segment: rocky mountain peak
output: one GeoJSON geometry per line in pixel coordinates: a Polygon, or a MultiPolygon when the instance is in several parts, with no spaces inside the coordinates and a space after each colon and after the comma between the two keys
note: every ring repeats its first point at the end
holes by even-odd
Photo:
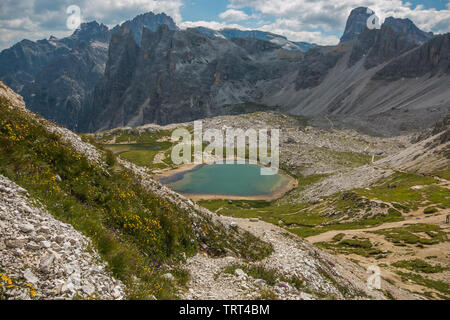
{"type": "Polygon", "coordinates": [[[367,28],[367,21],[370,16],[374,14],[372,10],[366,7],[359,7],[352,10],[347,21],[345,30],[343,35],[341,38],[341,43],[342,43],[354,40],[367,28]]]}
{"type": "Polygon", "coordinates": [[[414,48],[417,44],[415,41],[410,41],[407,35],[388,24],[383,24],[380,29],[376,29],[370,30],[367,28],[358,36],[354,43],[349,61],[349,66],[351,66],[364,57],[365,57],[365,61],[364,65],[367,70],[400,55],[409,50],[414,48]]]}
{"type": "Polygon", "coordinates": [[[68,38],[69,41],[82,42],[91,42],[96,41],[105,42],[109,42],[110,34],[109,29],[105,24],[100,24],[95,21],[90,22],[81,24],[79,29],[74,32],[71,37],[68,38]]]}
{"type": "Polygon", "coordinates": [[[421,30],[409,19],[404,19],[389,17],[385,20],[384,25],[388,25],[396,31],[396,32],[401,33],[406,36],[409,41],[419,44],[423,44],[434,36],[432,32],[427,33],[421,30]]]}
{"type": "Polygon", "coordinates": [[[152,31],[157,31],[159,25],[167,25],[170,30],[179,30],[172,18],[163,13],[159,14],[154,14],[153,12],[149,12],[137,16],[133,19],[125,22],[121,25],[116,26],[112,31],[113,33],[117,32],[120,28],[125,26],[130,29],[133,33],[135,42],[139,45],[141,44],[143,29],[144,28],[148,29],[152,31]]]}

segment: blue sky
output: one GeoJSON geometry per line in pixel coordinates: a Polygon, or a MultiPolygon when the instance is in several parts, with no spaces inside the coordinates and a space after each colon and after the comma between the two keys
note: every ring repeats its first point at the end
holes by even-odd
{"type": "MultiPolygon", "coordinates": [[[[186,0],[183,7],[181,7],[181,13],[184,19],[189,21],[204,20],[219,20],[219,14],[226,11],[229,0],[186,0]]],[[[426,8],[435,8],[439,10],[446,9],[447,2],[443,0],[429,0],[425,1],[421,0],[408,0],[415,8],[418,5],[422,5],[426,8]]],[[[250,15],[253,11],[249,8],[245,8],[244,11],[250,15]]]]}
{"type": "Polygon", "coordinates": [[[373,9],[383,19],[389,16],[393,16],[401,18],[411,18],[420,28],[437,33],[449,32],[450,19],[449,0],[371,0],[367,1],[347,0],[252,0],[218,0],[214,1],[200,0],[186,0],[180,11],[183,18],[182,26],[202,25],[217,29],[221,27],[232,26],[269,31],[285,35],[292,40],[313,42],[321,44],[335,44],[342,34],[348,15],[353,8],[360,6],[367,6],[373,9]],[[227,11],[231,14],[224,15],[227,11]]]}
{"type": "Polygon", "coordinates": [[[186,0],[180,10],[182,15],[184,19],[191,21],[204,20],[219,20],[219,14],[227,10],[228,1],[224,0],[213,1],[209,0],[186,0]]]}
{"type": "Polygon", "coordinates": [[[71,5],[78,5],[81,10],[81,17],[84,22],[95,20],[112,26],[132,18],[138,14],[150,11],[157,13],[164,12],[172,17],[181,28],[201,25],[215,29],[234,27],[245,29],[257,29],[281,34],[292,40],[312,42],[324,45],[337,44],[344,29],[346,20],[351,10],[359,6],[367,6],[374,10],[382,20],[389,16],[412,19],[422,30],[438,33],[450,32],[450,0],[251,0],[124,0],[118,1],[102,0],[0,0],[0,49],[4,49],[25,38],[32,40],[47,38],[51,35],[62,37],[72,34],[66,25],[68,15],[65,10],[71,5]]]}
{"type": "Polygon", "coordinates": [[[420,4],[424,5],[427,8],[435,8],[439,10],[445,9],[446,7],[447,2],[443,0],[431,0],[425,1],[411,0],[408,2],[410,2],[415,6],[419,5],[420,4]]]}

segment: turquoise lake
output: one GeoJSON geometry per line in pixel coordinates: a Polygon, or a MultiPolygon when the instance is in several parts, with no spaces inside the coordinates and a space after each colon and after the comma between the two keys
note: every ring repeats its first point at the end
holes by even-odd
{"type": "Polygon", "coordinates": [[[261,166],[250,164],[238,164],[221,164],[201,165],[189,171],[181,172],[168,177],[161,178],[160,182],[166,185],[172,189],[182,194],[201,195],[216,195],[246,197],[267,196],[282,191],[290,183],[290,178],[281,174],[266,176],[260,175],[261,166]]]}

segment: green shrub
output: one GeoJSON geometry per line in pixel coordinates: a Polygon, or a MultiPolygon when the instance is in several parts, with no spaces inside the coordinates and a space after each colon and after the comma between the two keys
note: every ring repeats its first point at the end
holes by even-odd
{"type": "Polygon", "coordinates": [[[429,224],[417,223],[419,224],[408,225],[410,226],[396,228],[373,231],[373,233],[384,235],[387,240],[392,242],[396,245],[400,245],[403,246],[407,244],[412,244],[431,245],[436,244],[442,242],[448,241],[446,233],[440,229],[440,227],[435,225],[429,224]],[[419,234],[426,233],[429,237],[424,237],[419,234]]]}
{"type": "Polygon", "coordinates": [[[332,241],[337,242],[341,241],[344,238],[345,234],[343,233],[338,233],[340,234],[336,234],[332,239],[332,241]]]}
{"type": "Polygon", "coordinates": [[[341,245],[358,248],[363,248],[367,249],[372,247],[372,245],[369,239],[365,239],[361,240],[357,239],[345,239],[340,242],[341,245]]]}
{"type": "Polygon", "coordinates": [[[380,257],[383,253],[378,249],[373,247],[372,242],[368,239],[345,239],[339,242],[333,240],[330,242],[322,242],[316,243],[316,245],[325,249],[331,250],[338,253],[345,254],[355,254],[360,255],[366,257],[379,255],[380,257]]]}
{"type": "Polygon", "coordinates": [[[392,208],[389,208],[388,211],[389,216],[396,217],[401,217],[402,215],[399,211],[392,208]]]}
{"type": "Polygon", "coordinates": [[[404,213],[408,213],[410,212],[410,208],[401,204],[397,203],[392,203],[393,207],[398,210],[402,210],[404,213]]]}
{"type": "Polygon", "coordinates": [[[258,295],[256,299],[257,300],[277,300],[278,298],[273,290],[268,288],[265,288],[258,291],[258,295]]]}
{"type": "Polygon", "coordinates": [[[443,281],[438,281],[429,279],[422,276],[418,274],[401,272],[401,271],[395,272],[402,277],[406,281],[410,280],[418,284],[426,287],[432,289],[436,290],[445,295],[444,298],[448,300],[450,297],[450,284],[447,283],[443,281]]]}
{"type": "Polygon", "coordinates": [[[279,276],[278,270],[271,268],[266,268],[265,266],[259,265],[252,265],[250,266],[249,266],[244,269],[247,273],[250,277],[251,276],[256,279],[261,279],[265,281],[268,285],[273,286],[277,284],[277,279],[278,279],[280,275],[279,276]]]}
{"type": "Polygon", "coordinates": [[[106,150],[106,156],[105,161],[108,166],[113,167],[116,163],[116,157],[112,151],[108,150],[106,150]]]}
{"type": "Polygon", "coordinates": [[[434,207],[430,207],[423,210],[424,214],[432,214],[438,212],[438,209],[434,207]]]}
{"type": "Polygon", "coordinates": [[[396,267],[407,269],[417,272],[428,273],[438,273],[442,272],[447,269],[440,266],[434,266],[420,259],[416,259],[412,260],[404,260],[393,263],[392,265],[396,267]]]}

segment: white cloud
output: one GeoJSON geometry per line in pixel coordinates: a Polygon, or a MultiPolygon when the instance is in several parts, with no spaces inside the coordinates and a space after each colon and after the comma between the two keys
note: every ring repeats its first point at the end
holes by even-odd
{"type": "Polygon", "coordinates": [[[92,17],[101,21],[112,20],[116,20],[107,23],[119,23],[116,18],[123,19],[120,21],[131,19],[137,15],[151,11],[155,13],[165,13],[170,16],[178,23],[182,21],[180,9],[183,5],[182,0],[83,0],[81,8],[84,16],[92,17]]]}
{"type": "Polygon", "coordinates": [[[219,30],[227,28],[234,28],[243,30],[247,30],[249,29],[238,24],[230,24],[221,22],[213,21],[185,21],[181,23],[179,25],[180,29],[184,29],[198,27],[203,27],[215,30],[219,30]]]}
{"type": "Polygon", "coordinates": [[[52,35],[59,37],[70,35],[71,31],[66,28],[66,8],[72,4],[80,6],[83,21],[97,20],[111,26],[132,18],[139,14],[150,11],[157,13],[164,12],[169,15],[182,27],[203,25],[210,28],[219,29],[227,27],[246,28],[232,23],[238,22],[242,24],[248,20],[253,19],[253,25],[259,29],[281,34],[295,41],[311,41],[320,44],[332,44],[338,42],[338,37],[343,31],[348,15],[353,8],[360,6],[366,6],[374,9],[381,19],[391,16],[402,18],[409,18],[417,24],[420,29],[437,33],[450,32],[450,2],[446,1],[448,10],[427,9],[422,6],[415,7],[410,3],[403,0],[250,0],[229,0],[228,10],[218,16],[224,21],[183,21],[180,10],[186,0],[19,0],[0,0],[0,49],[8,47],[24,38],[35,40],[48,37],[52,35]],[[243,12],[244,7],[253,10],[251,15],[243,12]]]}
{"type": "Polygon", "coordinates": [[[272,24],[268,24],[261,27],[257,29],[281,35],[286,37],[292,41],[299,41],[319,44],[322,45],[336,45],[339,41],[339,37],[330,35],[325,35],[320,31],[296,31],[291,29],[287,29],[282,27],[279,27],[277,23],[272,24]]]}
{"type": "MultiPolygon", "coordinates": [[[[263,31],[266,31],[285,36],[292,41],[301,41],[315,43],[319,43],[323,45],[332,45],[339,42],[339,38],[335,36],[325,36],[319,31],[295,31],[289,28],[295,26],[295,21],[291,20],[285,20],[270,24],[265,24],[255,29],[263,31]]],[[[182,22],[179,26],[183,29],[197,27],[204,27],[215,30],[219,30],[227,28],[234,28],[244,30],[251,30],[256,28],[250,28],[237,24],[232,24],[215,21],[188,21],[182,22]]]]}
{"type": "Polygon", "coordinates": [[[234,9],[251,8],[264,17],[275,17],[275,22],[263,26],[268,31],[280,33],[284,35],[293,34],[302,35],[302,32],[308,32],[318,39],[318,44],[329,44],[334,39],[326,34],[332,32],[341,33],[345,27],[346,20],[352,9],[362,6],[368,7],[374,10],[383,22],[386,17],[392,16],[400,18],[409,18],[416,23],[418,27],[426,31],[432,31],[438,33],[450,32],[450,4],[447,5],[448,10],[427,9],[422,6],[413,7],[411,3],[400,0],[294,0],[287,1],[282,0],[230,0],[229,8],[234,9]],[[317,35],[316,31],[320,31],[323,36],[317,35]]]}
{"type": "Polygon", "coordinates": [[[51,35],[59,37],[68,36],[73,32],[66,27],[66,21],[69,16],[66,12],[66,8],[70,5],[76,5],[80,7],[81,11],[81,17],[83,22],[96,20],[109,26],[113,26],[126,20],[134,18],[136,15],[151,11],[155,13],[165,13],[172,17],[179,24],[182,20],[180,9],[183,4],[182,0],[56,0],[0,0],[0,50],[10,46],[24,38],[32,40],[47,38],[51,35]]]}
{"type": "Polygon", "coordinates": [[[221,13],[219,16],[221,19],[228,21],[241,21],[246,20],[250,18],[245,12],[238,10],[232,9],[230,9],[226,11],[221,13]]]}

